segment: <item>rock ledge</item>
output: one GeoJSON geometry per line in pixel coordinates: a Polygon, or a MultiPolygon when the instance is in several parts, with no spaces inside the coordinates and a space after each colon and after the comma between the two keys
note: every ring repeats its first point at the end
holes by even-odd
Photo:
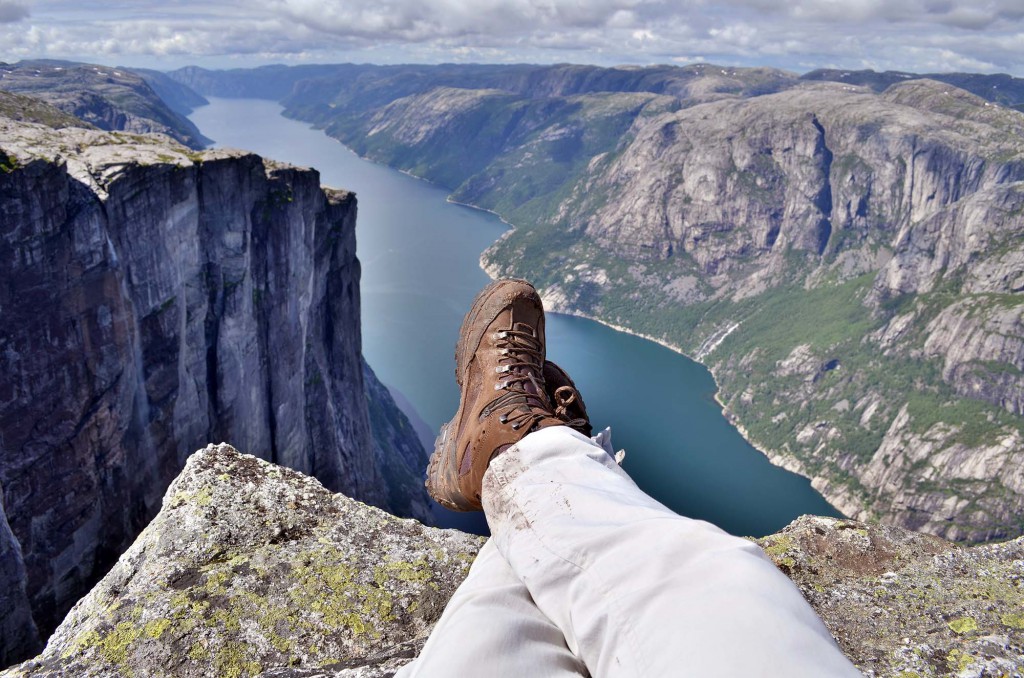
{"type": "MultiPolygon", "coordinates": [[[[4,672],[0,676],[145,676],[384,677],[415,656],[481,546],[482,539],[455,531],[427,528],[325,490],[316,480],[240,453],[227,445],[212,445],[193,455],[164,498],[162,510],[107,576],[73,608],[39,657],[4,672]]],[[[900,529],[805,515],[778,533],[757,541],[776,564],[796,582],[851,658],[866,675],[904,678],[946,676],[1021,676],[1024,669],[1024,539],[970,548],[900,529]]]]}

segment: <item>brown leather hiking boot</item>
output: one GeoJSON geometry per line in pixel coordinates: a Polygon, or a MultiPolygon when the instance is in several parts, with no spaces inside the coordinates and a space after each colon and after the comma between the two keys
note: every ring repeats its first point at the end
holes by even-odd
{"type": "Polygon", "coordinates": [[[482,478],[492,458],[530,433],[546,426],[563,425],[565,421],[555,416],[544,388],[543,366],[545,358],[544,314],[541,300],[532,285],[522,280],[499,280],[489,285],[478,294],[463,322],[456,348],[456,379],[461,389],[460,404],[454,418],[442,427],[428,466],[426,485],[432,497],[448,509],[463,511],[479,510],[482,478]]]}
{"type": "Polygon", "coordinates": [[[592,427],[581,395],[569,375],[560,366],[549,360],[545,360],[543,367],[543,374],[546,394],[554,407],[554,415],[563,421],[564,425],[568,426],[589,437],[592,435],[592,427]]]}

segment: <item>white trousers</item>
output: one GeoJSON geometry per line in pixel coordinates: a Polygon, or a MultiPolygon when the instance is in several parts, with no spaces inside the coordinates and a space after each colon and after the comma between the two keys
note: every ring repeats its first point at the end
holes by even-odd
{"type": "Polygon", "coordinates": [[[819,678],[860,676],[792,582],[780,572],[754,543],[727,534],[709,523],[681,517],[643,493],[611,457],[608,432],[592,440],[566,427],[549,427],[533,433],[494,459],[483,479],[482,501],[492,536],[450,602],[418,658],[396,674],[404,678],[478,676],[520,678],[591,675],[601,677],[717,676],[819,678]]]}

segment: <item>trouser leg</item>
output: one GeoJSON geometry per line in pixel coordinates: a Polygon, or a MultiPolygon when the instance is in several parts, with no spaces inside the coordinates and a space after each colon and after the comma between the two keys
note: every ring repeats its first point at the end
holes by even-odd
{"type": "Polygon", "coordinates": [[[777,676],[817,678],[860,675],[840,651],[823,624],[790,580],[781,574],[754,543],[730,535],[705,522],[680,517],[642,492],[601,447],[566,427],[551,427],[531,434],[493,460],[483,482],[483,503],[495,544],[542,612],[560,628],[570,648],[595,676],[777,676]]]}
{"type": "Polygon", "coordinates": [[[418,658],[396,675],[403,678],[483,676],[498,678],[579,678],[587,675],[584,666],[568,649],[560,630],[538,610],[524,585],[514,574],[492,541],[488,541],[480,552],[467,578],[456,591],[418,658]]]}

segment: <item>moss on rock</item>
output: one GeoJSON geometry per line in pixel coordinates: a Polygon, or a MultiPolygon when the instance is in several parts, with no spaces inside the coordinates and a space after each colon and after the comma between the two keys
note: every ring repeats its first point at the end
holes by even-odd
{"type": "Polygon", "coordinates": [[[407,640],[422,644],[444,605],[424,606],[422,601],[437,597],[447,600],[464,577],[483,540],[457,532],[432,529],[328,492],[313,479],[242,454],[225,445],[211,446],[193,456],[166,494],[162,511],[108,575],[67,617],[43,655],[17,668],[29,675],[217,676],[247,678],[275,667],[359,666],[397,645],[407,655],[407,640]]]}

